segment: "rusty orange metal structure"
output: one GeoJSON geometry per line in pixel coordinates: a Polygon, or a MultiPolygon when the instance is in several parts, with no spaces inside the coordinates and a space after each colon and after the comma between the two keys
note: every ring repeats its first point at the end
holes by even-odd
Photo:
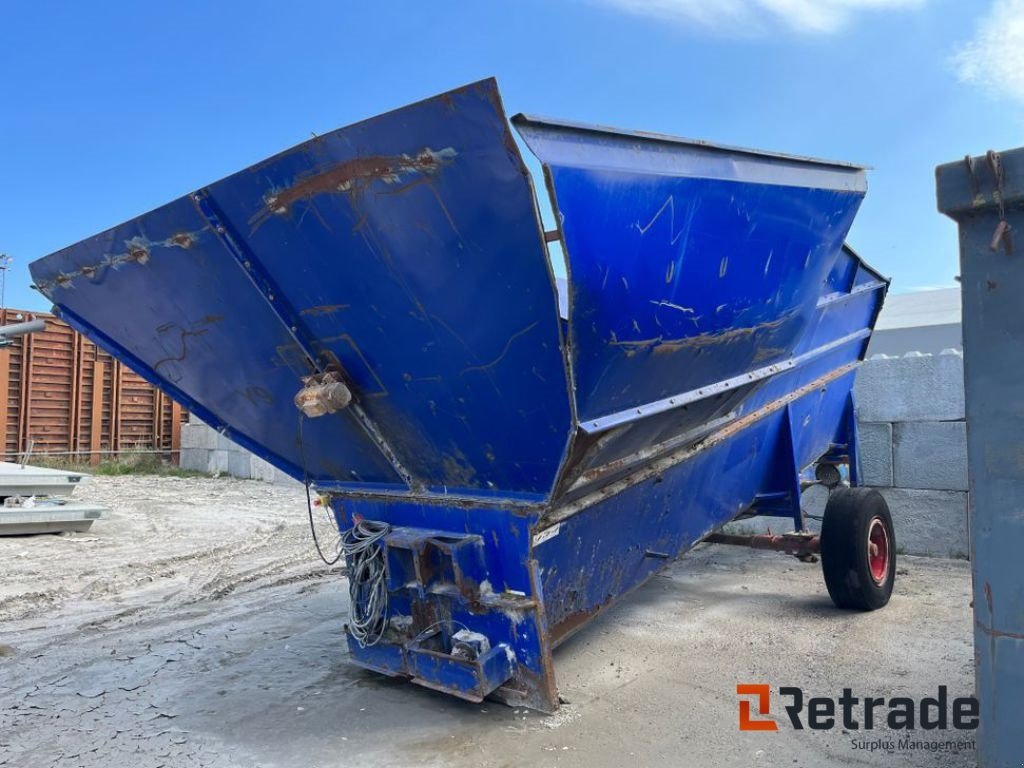
{"type": "Polygon", "coordinates": [[[0,326],[38,318],[45,320],[45,330],[17,338],[0,350],[0,423],[3,429],[4,460],[13,460],[31,451],[32,456],[52,455],[95,464],[105,456],[112,457],[126,451],[154,451],[177,464],[180,446],[180,426],[187,414],[181,406],[52,314],[2,308],[0,312],[0,326]]]}

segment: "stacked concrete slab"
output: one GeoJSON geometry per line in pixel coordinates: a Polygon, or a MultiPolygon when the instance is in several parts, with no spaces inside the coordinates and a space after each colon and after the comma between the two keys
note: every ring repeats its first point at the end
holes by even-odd
{"type": "Polygon", "coordinates": [[[86,532],[94,522],[106,516],[108,509],[94,504],[75,501],[71,497],[74,491],[88,475],[58,469],[6,462],[0,462],[0,536],[51,533],[86,532]]]}
{"type": "Polygon", "coordinates": [[[191,414],[189,423],[181,426],[181,445],[180,464],[182,468],[206,473],[217,476],[225,475],[274,483],[296,482],[272,465],[243,448],[191,414]]]}
{"type": "Polygon", "coordinates": [[[908,354],[902,357],[875,356],[862,365],[856,388],[861,434],[862,464],[865,485],[878,487],[886,497],[896,524],[898,542],[906,552],[961,557],[968,553],[967,532],[968,486],[962,352],[951,349],[937,355],[908,354]]]}

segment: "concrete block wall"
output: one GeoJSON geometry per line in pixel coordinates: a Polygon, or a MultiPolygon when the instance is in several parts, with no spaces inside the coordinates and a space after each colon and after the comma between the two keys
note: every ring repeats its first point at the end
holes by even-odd
{"type": "MultiPolygon", "coordinates": [[[[968,553],[968,487],[962,351],[948,350],[936,355],[913,352],[900,357],[877,355],[864,362],[858,373],[855,391],[858,413],[863,484],[878,488],[886,498],[893,516],[898,549],[906,553],[965,558],[968,553]]],[[[793,524],[778,518],[752,518],[731,525],[732,530],[786,532],[793,524]]],[[[815,488],[805,493],[804,504],[806,513],[821,516],[828,496],[823,489],[815,488]]],[[[809,519],[809,527],[816,528],[817,522],[809,519]]]]}
{"type": "Polygon", "coordinates": [[[962,421],[945,422],[906,422],[893,425],[893,442],[892,447],[894,474],[893,486],[904,488],[944,490],[966,492],[968,487],[966,452],[966,423],[962,421]]]}
{"type": "Polygon", "coordinates": [[[969,549],[967,528],[968,484],[962,351],[948,350],[934,356],[914,352],[900,357],[874,356],[861,367],[855,391],[862,434],[861,446],[865,485],[879,487],[888,502],[895,521],[898,546],[907,553],[966,557],[969,549]],[[865,432],[873,437],[864,439],[865,432]]]}
{"type": "Polygon", "coordinates": [[[235,443],[202,421],[192,413],[188,423],[181,426],[181,443],[180,464],[182,468],[214,475],[225,475],[274,483],[293,483],[297,481],[235,443]]]}
{"type": "Polygon", "coordinates": [[[962,421],[965,417],[962,352],[951,349],[936,355],[911,352],[901,357],[878,355],[872,357],[863,364],[858,372],[855,390],[860,420],[869,423],[962,421]]]}
{"type": "Polygon", "coordinates": [[[859,422],[859,429],[861,456],[861,467],[864,484],[879,487],[890,487],[894,485],[893,427],[892,423],[859,422]]]}
{"type": "MultiPolygon", "coordinates": [[[[877,488],[886,497],[894,523],[898,552],[917,555],[958,558],[966,558],[968,554],[968,494],[964,492],[888,487],[877,488]]],[[[776,534],[793,530],[793,522],[777,518],[762,517],[743,520],[726,527],[735,532],[764,532],[770,530],[776,534]]],[[[803,499],[804,512],[818,518],[823,514],[828,495],[828,491],[819,485],[805,491],[803,499]]],[[[809,530],[820,531],[820,521],[809,516],[807,522],[809,530]]]]}

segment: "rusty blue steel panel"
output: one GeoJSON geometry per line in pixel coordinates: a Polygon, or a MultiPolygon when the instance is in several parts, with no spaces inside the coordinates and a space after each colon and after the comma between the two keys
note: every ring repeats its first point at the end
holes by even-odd
{"type": "Polygon", "coordinates": [[[546,168],[568,262],[569,338],[563,338],[552,274],[530,182],[490,79],[317,138],[32,265],[33,277],[69,322],[247,447],[328,492],[340,529],[360,518],[391,524],[383,544],[390,614],[380,643],[364,646],[349,634],[350,657],[359,665],[477,701],[486,696],[549,711],[558,707],[551,652],[554,645],[706,535],[738,515],[777,514],[800,520],[799,473],[819,460],[857,462],[851,386],[888,284],[842,243],[865,189],[863,170],[854,166],[522,118],[515,122],[546,168]],[[354,405],[336,414],[302,420],[292,401],[305,375],[337,366],[354,394],[354,405]]]}
{"type": "Polygon", "coordinates": [[[1024,452],[1021,447],[1024,429],[1024,314],[1021,310],[1024,279],[1024,148],[965,159],[936,169],[938,208],[959,224],[968,457],[970,484],[970,530],[976,665],[976,692],[980,703],[979,764],[983,768],[1019,766],[1024,756],[1024,732],[1019,725],[1024,706],[1024,582],[1020,562],[1024,546],[1024,452]]]}
{"type": "Polygon", "coordinates": [[[830,275],[866,189],[864,170],[860,167],[715,146],[672,138],[599,129],[589,126],[518,116],[512,122],[545,166],[559,218],[570,273],[569,322],[578,412],[584,422],[719,382],[790,356],[813,315],[823,281],[830,275]]]}
{"type": "Polygon", "coordinates": [[[359,482],[398,486],[402,480],[348,412],[333,419],[306,422],[301,449],[298,442],[299,418],[292,402],[300,376],[309,371],[301,357],[290,354],[294,341],[233,259],[226,254],[211,228],[188,198],[183,198],[31,265],[33,276],[41,290],[58,305],[58,311],[70,324],[216,426],[228,425],[227,433],[298,478],[303,476],[303,463],[312,477],[334,476],[341,471],[359,482]]]}
{"type": "Polygon", "coordinates": [[[510,134],[494,81],[487,80],[308,141],[151,213],[33,264],[35,282],[72,323],[208,419],[294,476],[303,477],[303,464],[320,487],[405,483],[435,491],[540,496],[550,490],[572,427],[556,298],[529,177],[510,134]],[[312,367],[339,362],[360,408],[306,422],[300,439],[293,397],[312,367]]]}
{"type": "MultiPolygon", "coordinates": [[[[554,646],[563,641],[599,613],[665,566],[666,559],[676,558],[751,505],[757,494],[779,491],[783,483],[794,480],[792,465],[785,472],[776,458],[788,448],[783,433],[787,410],[784,406],[750,422],[747,428],[727,437],[711,438],[691,453],[650,463],[644,470],[621,482],[623,488],[616,494],[599,493],[556,510],[547,518],[545,532],[535,536],[533,554],[540,566],[545,607],[554,646]]],[[[822,455],[834,441],[847,439],[841,420],[853,384],[854,364],[848,364],[793,390],[792,415],[797,453],[807,463],[822,455]]]]}

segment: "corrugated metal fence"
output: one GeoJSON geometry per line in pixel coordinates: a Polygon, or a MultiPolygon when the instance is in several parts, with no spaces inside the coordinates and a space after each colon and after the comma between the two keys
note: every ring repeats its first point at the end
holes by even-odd
{"type": "Polygon", "coordinates": [[[180,446],[180,427],[185,415],[182,407],[51,314],[5,309],[0,311],[0,325],[40,318],[45,320],[45,330],[14,339],[9,347],[0,348],[0,422],[4,430],[4,459],[9,461],[25,455],[31,447],[31,456],[58,455],[97,464],[103,456],[113,456],[126,451],[158,452],[177,464],[180,446]]]}

